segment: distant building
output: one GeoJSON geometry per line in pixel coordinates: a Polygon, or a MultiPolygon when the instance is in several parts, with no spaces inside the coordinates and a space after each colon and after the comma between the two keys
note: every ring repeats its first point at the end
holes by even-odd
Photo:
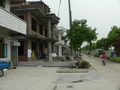
{"type": "Polygon", "coordinates": [[[61,57],[62,56],[64,56],[67,52],[67,43],[65,39],[66,39],[65,36],[62,35],[65,33],[66,29],[61,26],[60,28],[58,25],[57,29],[58,29],[56,33],[56,34],[58,37],[58,41],[55,43],[56,47],[56,51],[57,55],[61,57]]]}

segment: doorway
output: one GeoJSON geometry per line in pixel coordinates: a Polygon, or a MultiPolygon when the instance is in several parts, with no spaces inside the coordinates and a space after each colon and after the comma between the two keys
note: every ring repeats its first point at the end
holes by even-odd
{"type": "Polygon", "coordinates": [[[14,66],[17,66],[18,64],[18,47],[16,46],[11,46],[11,61],[12,61],[14,66]]]}

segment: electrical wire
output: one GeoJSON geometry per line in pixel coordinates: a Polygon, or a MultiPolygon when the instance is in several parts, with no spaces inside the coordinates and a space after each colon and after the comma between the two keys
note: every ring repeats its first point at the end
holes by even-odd
{"type": "Polygon", "coordinates": [[[59,16],[60,8],[61,4],[61,0],[60,0],[59,5],[58,12],[57,16],[59,16]]]}

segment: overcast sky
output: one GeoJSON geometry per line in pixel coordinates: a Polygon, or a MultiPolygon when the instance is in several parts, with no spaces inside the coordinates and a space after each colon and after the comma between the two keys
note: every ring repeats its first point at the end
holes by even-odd
{"type": "MultiPolygon", "coordinates": [[[[97,28],[97,31],[95,32],[99,33],[98,38],[99,39],[103,37],[107,37],[108,32],[112,29],[110,28],[115,25],[116,26],[120,27],[120,0],[70,0],[71,2],[72,18],[72,20],[77,19],[77,20],[86,19],[87,21],[87,25],[92,27],[93,28],[97,28]]],[[[63,26],[64,28],[69,29],[69,19],[68,4],[68,0],[61,0],[61,5],[59,14],[60,20],[59,26],[63,26]]],[[[60,0],[41,0],[44,2],[51,8],[51,11],[57,15],[58,15],[58,11],[59,5],[60,0]]],[[[39,0],[26,0],[29,1],[41,1],[39,0]]]]}

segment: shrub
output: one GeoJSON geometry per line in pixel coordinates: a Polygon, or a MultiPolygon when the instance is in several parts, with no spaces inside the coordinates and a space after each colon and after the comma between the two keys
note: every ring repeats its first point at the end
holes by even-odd
{"type": "Polygon", "coordinates": [[[80,61],[78,61],[75,63],[76,64],[74,65],[79,67],[80,65],[80,61]]]}
{"type": "Polygon", "coordinates": [[[82,61],[80,67],[83,68],[89,68],[91,66],[89,62],[85,61],[82,61]]]}
{"type": "Polygon", "coordinates": [[[90,63],[84,60],[80,61],[79,61],[75,63],[76,67],[81,68],[89,68],[91,66],[90,63]]]}

